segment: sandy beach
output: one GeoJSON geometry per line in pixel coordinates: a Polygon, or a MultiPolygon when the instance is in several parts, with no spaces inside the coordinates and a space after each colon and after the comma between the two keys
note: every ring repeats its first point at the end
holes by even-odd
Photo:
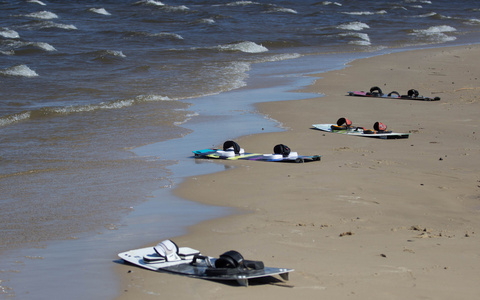
{"type": "Polygon", "coordinates": [[[116,264],[115,268],[121,280],[120,299],[319,299],[475,299],[480,292],[478,282],[480,271],[480,152],[478,136],[480,132],[480,78],[480,45],[407,51],[358,60],[343,69],[320,74],[314,85],[305,90],[319,94],[318,98],[257,104],[259,111],[281,122],[289,130],[242,137],[236,140],[247,152],[272,153],[274,145],[282,143],[302,155],[322,155],[322,161],[302,164],[270,163],[251,161],[213,161],[231,167],[224,172],[188,178],[175,190],[175,194],[186,199],[203,203],[238,208],[238,214],[201,223],[193,227],[186,236],[171,237],[178,245],[199,249],[203,254],[217,256],[228,250],[238,250],[247,259],[262,260],[266,266],[295,268],[288,282],[262,282],[245,287],[149,271],[129,265],[116,264]],[[378,120],[396,132],[411,132],[409,139],[383,140],[326,133],[311,128],[314,123],[335,123],[339,117],[348,117],[354,125],[369,128],[378,120]],[[367,90],[377,85],[385,92],[397,91],[402,94],[413,88],[428,97],[442,97],[438,102],[351,97],[346,96],[348,91],[367,90]]]}

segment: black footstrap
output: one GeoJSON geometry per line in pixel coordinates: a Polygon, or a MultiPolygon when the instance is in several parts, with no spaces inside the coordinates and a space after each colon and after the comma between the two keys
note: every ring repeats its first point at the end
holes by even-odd
{"type": "Polygon", "coordinates": [[[244,260],[243,266],[235,268],[219,268],[211,267],[206,269],[205,272],[206,274],[211,276],[230,275],[247,274],[250,272],[264,269],[264,263],[261,261],[244,260]]]}

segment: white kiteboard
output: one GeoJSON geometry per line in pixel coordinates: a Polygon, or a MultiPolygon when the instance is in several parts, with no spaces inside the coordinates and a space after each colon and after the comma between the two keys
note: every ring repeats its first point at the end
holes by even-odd
{"type": "Polygon", "coordinates": [[[339,129],[341,130],[332,129],[332,125],[334,129],[337,124],[313,124],[312,126],[316,129],[327,132],[342,134],[357,136],[373,138],[384,139],[405,139],[409,137],[410,133],[400,133],[388,131],[389,132],[380,132],[372,130],[366,130],[362,127],[353,127],[346,129],[339,129]]]}
{"type": "Polygon", "coordinates": [[[172,241],[166,240],[154,247],[150,247],[132,250],[117,254],[124,261],[140,267],[155,271],[165,272],[197,278],[210,280],[229,281],[236,281],[242,286],[248,286],[248,279],[267,277],[278,275],[284,280],[289,280],[289,273],[294,271],[293,269],[283,268],[264,267],[263,262],[246,260],[237,251],[229,251],[223,254],[218,258],[201,255],[199,251],[188,247],[178,247],[169,254],[161,253],[163,251],[158,251],[162,244],[167,244],[171,243],[176,246],[172,241]]]}

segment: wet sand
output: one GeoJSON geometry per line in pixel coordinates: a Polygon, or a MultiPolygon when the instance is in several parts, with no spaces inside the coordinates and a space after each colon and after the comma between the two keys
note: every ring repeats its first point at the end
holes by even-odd
{"type": "Polygon", "coordinates": [[[268,266],[295,268],[287,284],[253,284],[247,288],[144,270],[133,266],[119,264],[115,266],[121,279],[120,299],[153,299],[164,298],[187,299],[280,299],[324,297],[335,299],[454,299],[474,299],[480,291],[478,276],[480,269],[478,235],[480,231],[480,151],[478,137],[480,133],[479,64],[480,47],[476,45],[408,51],[357,60],[344,69],[319,74],[315,84],[305,90],[319,94],[318,98],[257,104],[259,111],[283,123],[287,131],[241,137],[237,141],[245,151],[271,153],[275,144],[283,143],[302,155],[321,154],[323,161],[301,164],[268,163],[252,161],[221,161],[217,163],[233,167],[224,172],[187,178],[174,192],[182,198],[208,204],[235,207],[239,214],[204,222],[193,227],[187,235],[171,238],[179,245],[199,249],[204,254],[215,256],[232,249],[240,251],[246,259],[262,260],[268,266]],[[312,129],[314,123],[335,123],[339,117],[347,117],[357,126],[372,127],[375,121],[384,122],[393,132],[411,132],[410,138],[401,140],[381,140],[327,133],[312,129]],[[442,97],[436,102],[349,97],[345,93],[352,90],[368,90],[377,85],[385,92],[397,91],[402,94],[413,88],[428,97],[442,97]]]}

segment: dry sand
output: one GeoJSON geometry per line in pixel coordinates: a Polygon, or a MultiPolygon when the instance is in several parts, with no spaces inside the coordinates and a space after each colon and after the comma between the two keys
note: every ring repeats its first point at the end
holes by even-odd
{"type": "Polygon", "coordinates": [[[215,256],[232,249],[240,251],[246,259],[262,260],[267,266],[295,268],[287,284],[257,284],[244,287],[154,272],[127,265],[115,266],[122,277],[121,299],[431,299],[476,299],[480,293],[480,150],[479,146],[480,124],[480,82],[479,45],[402,52],[359,60],[344,69],[321,74],[315,84],[306,89],[326,96],[311,99],[259,104],[259,110],[284,124],[288,131],[243,137],[236,141],[248,151],[271,153],[275,144],[283,143],[303,155],[322,154],[322,161],[302,164],[267,163],[251,161],[222,161],[218,163],[235,167],[224,172],[187,179],[175,192],[180,196],[195,201],[238,208],[239,214],[202,223],[193,227],[188,235],[172,238],[180,245],[199,249],[205,254],[215,256]],[[340,117],[347,117],[358,126],[371,127],[375,121],[381,121],[394,131],[412,133],[408,140],[380,140],[326,133],[310,128],[314,123],[334,123],[340,117]],[[441,96],[441,101],[433,102],[346,97],[348,90],[367,90],[372,86],[380,86],[385,93],[395,90],[404,95],[411,87],[428,97],[441,96]]]}

